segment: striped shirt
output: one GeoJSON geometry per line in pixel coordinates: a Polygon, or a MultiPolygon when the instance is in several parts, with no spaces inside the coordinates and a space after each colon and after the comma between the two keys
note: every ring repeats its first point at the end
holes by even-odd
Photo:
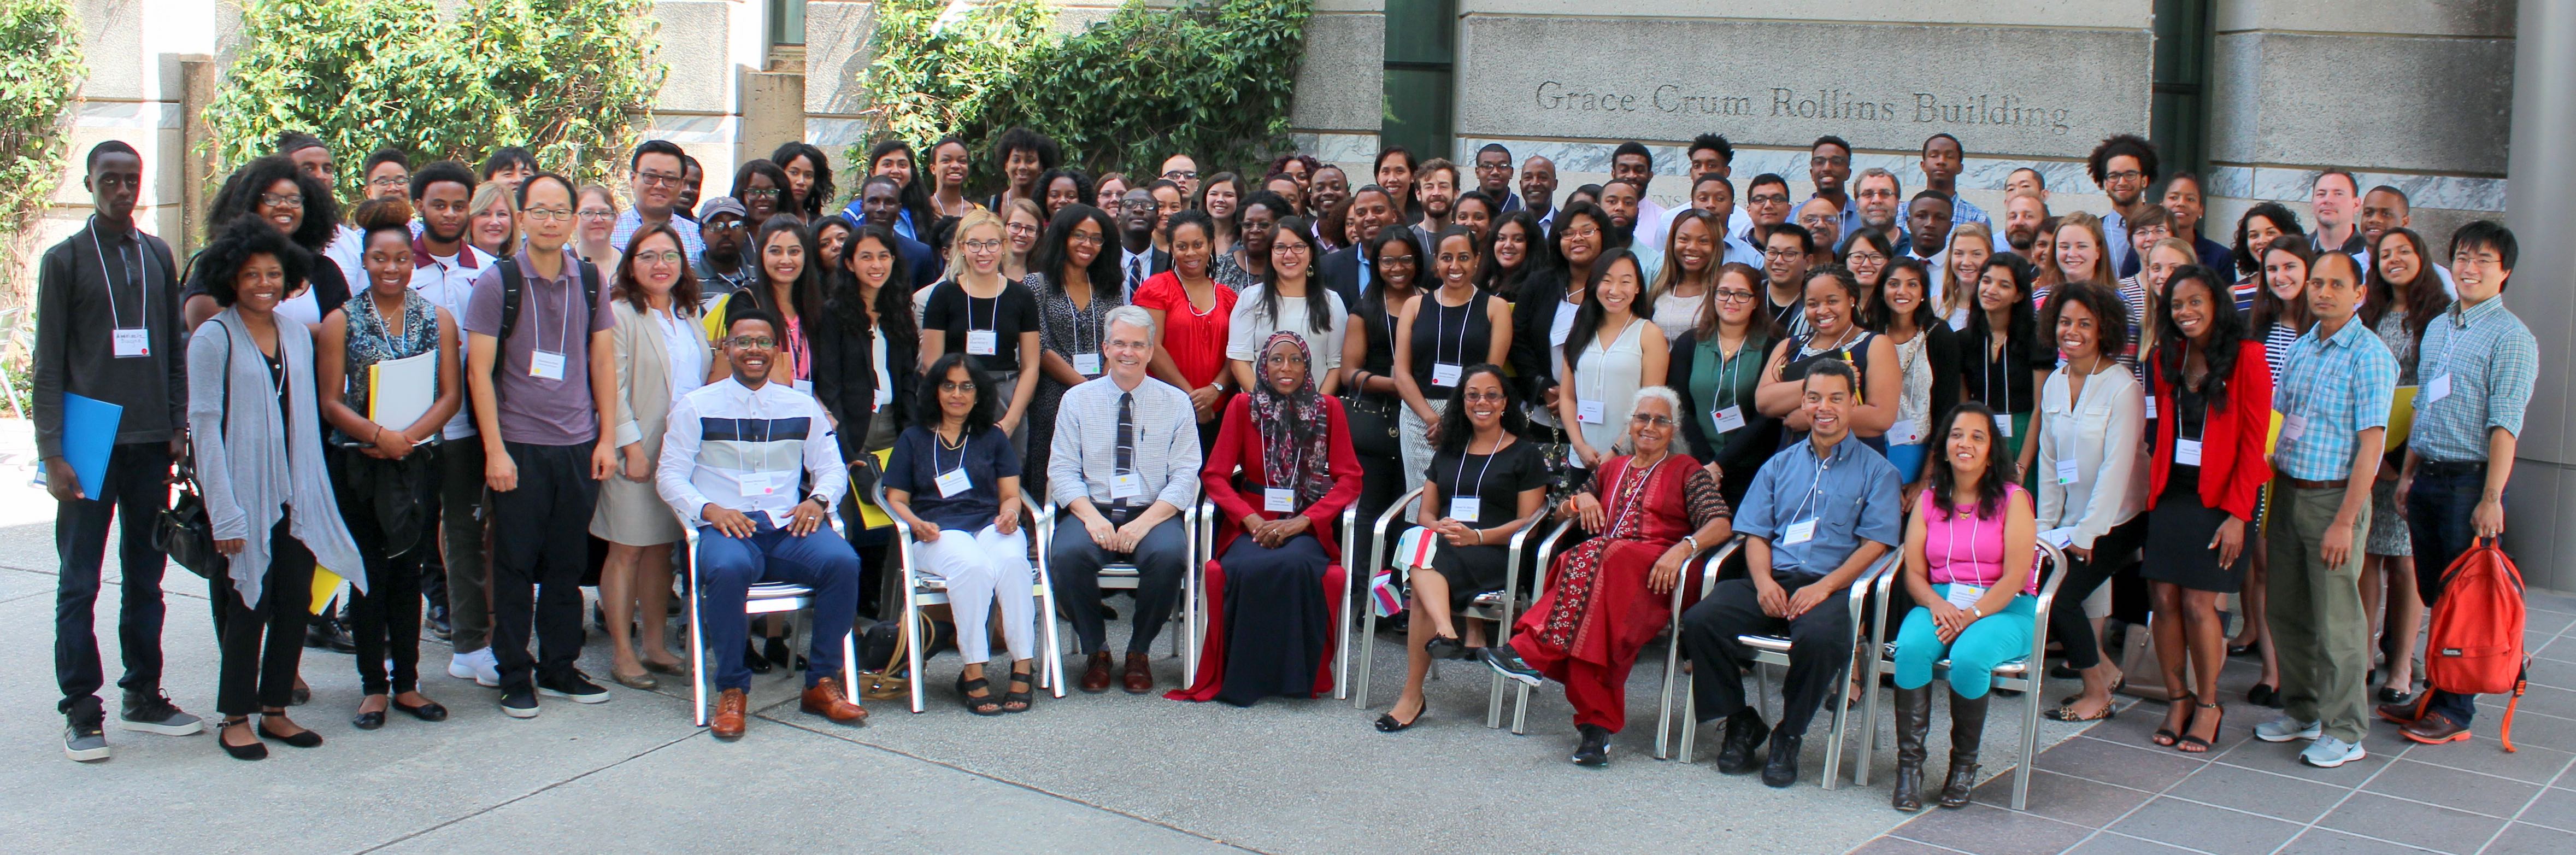
{"type": "Polygon", "coordinates": [[[2275,456],[2276,469],[2290,478],[2317,482],[2348,478],[2359,432],[2387,426],[2397,379],[2397,362],[2375,333],[2353,318],[2347,318],[2341,329],[2321,340],[2318,335],[2323,325],[2312,327],[2291,344],[2282,364],[2274,405],[2285,417],[2275,456]]]}
{"type": "Polygon", "coordinates": [[[831,421],[814,398],[782,382],[769,382],[754,390],[729,377],[699,388],[680,398],[671,409],[656,471],[657,491],[688,526],[704,525],[701,512],[710,503],[743,513],[765,512],[774,526],[786,527],[796,505],[808,497],[821,497],[826,508],[836,506],[849,484],[831,421]]]}
{"type": "Polygon", "coordinates": [[[1122,397],[1132,395],[1132,455],[1129,470],[1139,478],[1140,491],[1128,497],[1130,506],[1142,506],[1158,499],[1184,511],[1194,507],[1198,493],[1201,461],[1195,412],[1186,393],[1158,379],[1144,377],[1132,391],[1120,387],[1112,375],[1091,380],[1066,390],[1058,406],[1057,422],[1047,460],[1049,497],[1058,507],[1068,507],[1075,499],[1088,497],[1096,506],[1114,504],[1113,481],[1117,471],[1119,410],[1122,397]]]}
{"type": "Polygon", "coordinates": [[[2419,350],[2418,376],[2428,385],[2415,398],[2416,417],[2410,440],[2414,452],[2424,459],[2447,462],[2467,462],[2487,460],[2489,431],[2499,427],[2518,435],[2535,385],[2539,358],[2534,334],[2496,297],[2462,310],[2458,304],[2428,325],[2419,350]],[[2433,401],[2426,399],[2443,378],[2447,377],[2447,394],[2433,401]]]}
{"type": "MultiPolygon", "coordinates": [[[[703,253],[704,247],[697,223],[681,218],[675,211],[669,222],[677,234],[682,245],[681,249],[688,260],[694,264],[703,253]]],[[[611,248],[622,254],[627,252],[632,235],[643,227],[639,211],[630,208],[621,212],[615,222],[610,238],[611,248]]]]}

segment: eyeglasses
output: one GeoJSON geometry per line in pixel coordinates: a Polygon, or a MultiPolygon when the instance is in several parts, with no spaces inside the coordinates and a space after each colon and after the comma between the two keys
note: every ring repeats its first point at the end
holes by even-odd
{"type": "Polygon", "coordinates": [[[1561,233],[1560,237],[1571,237],[1588,239],[1598,237],[1601,232],[1597,227],[1586,226],[1578,229],[1569,229],[1561,233]]]}
{"type": "Polygon", "coordinates": [[[406,187],[411,179],[408,175],[387,175],[370,179],[367,183],[371,186],[382,188],[406,187]]]}
{"type": "Polygon", "coordinates": [[[528,219],[543,221],[562,221],[569,220],[573,215],[573,211],[566,209],[538,208],[522,209],[521,214],[528,219]]]}
{"type": "Polygon", "coordinates": [[[631,256],[640,264],[675,264],[682,263],[685,259],[685,255],[681,252],[675,250],[671,251],[638,253],[631,256]]]}
{"type": "Polygon", "coordinates": [[[586,220],[599,221],[613,220],[618,214],[614,210],[592,209],[586,209],[578,212],[578,216],[586,220]]]}
{"type": "Polygon", "coordinates": [[[710,221],[702,225],[702,230],[720,232],[745,232],[748,227],[746,222],[737,219],[720,222],[710,221]]]}
{"type": "Polygon", "coordinates": [[[1632,424],[1638,427],[1671,427],[1676,423],[1671,417],[1665,416],[1645,414],[1633,414],[1630,420],[1632,424]]]}
{"type": "Polygon", "coordinates": [[[974,393],[978,387],[971,381],[962,382],[952,381],[943,381],[937,385],[940,393],[974,393]]]}
{"type": "Polygon", "coordinates": [[[1296,256],[1304,256],[1310,254],[1311,248],[1301,244],[1274,244],[1273,249],[1274,253],[1286,254],[1296,256]]]}
{"type": "Polygon", "coordinates": [[[777,342],[773,337],[767,336],[737,335],[726,339],[726,344],[732,347],[750,349],[766,349],[773,348],[777,342]]]}
{"type": "Polygon", "coordinates": [[[1754,194],[1747,197],[1748,202],[1755,204],[1785,204],[1790,200],[1786,194],[1754,194]]]}
{"type": "Polygon", "coordinates": [[[1503,402],[1508,400],[1508,394],[1500,391],[1490,392],[1481,392],[1469,391],[1462,394],[1462,399],[1469,402],[1503,402]]]}
{"type": "Polygon", "coordinates": [[[1097,247],[1104,244],[1104,239],[1100,234],[1081,232],[1076,232],[1068,235],[1066,239],[1068,243],[1097,247]]]}
{"type": "Polygon", "coordinates": [[[775,188],[757,188],[744,191],[742,196],[747,199],[774,199],[779,197],[780,191],[775,188]]]}
{"type": "Polygon", "coordinates": [[[1166,171],[1161,175],[1166,179],[1177,181],[1193,180],[1198,174],[1196,170],[1188,169],[1175,169],[1166,171]]]}
{"type": "Polygon", "coordinates": [[[1150,211],[1158,209],[1158,204],[1150,200],[1124,200],[1119,203],[1119,207],[1123,210],[1132,211],[1150,211]]]}
{"type": "Polygon", "coordinates": [[[2145,176],[2143,172],[2135,170],[2125,170],[2106,173],[2104,177],[2105,183],[2114,182],[2134,182],[2143,180],[2145,176]]]}
{"type": "Polygon", "coordinates": [[[991,251],[999,249],[1004,243],[999,240],[969,240],[961,242],[966,249],[976,251],[991,251]]]}
{"type": "Polygon", "coordinates": [[[1779,259],[1790,259],[1802,256],[1806,254],[1797,248],[1776,247],[1766,249],[1763,254],[1768,258],[1779,259]]]}
{"type": "Polygon", "coordinates": [[[1415,264],[1417,260],[1415,256],[1407,254],[1400,255],[1383,255],[1378,260],[1378,265],[1401,265],[1410,266],[1415,264]]]}
{"type": "Polygon", "coordinates": [[[1721,302],[1751,302],[1755,295],[1748,291],[1732,290],[1720,290],[1715,292],[1715,298],[1721,302]]]}
{"type": "MultiPolygon", "coordinates": [[[[1026,223],[1011,223],[1006,226],[1007,233],[1015,236],[1022,235],[1032,235],[1038,232],[1037,227],[1026,223]]],[[[1094,238],[1095,243],[1098,238],[1094,238]]]]}
{"type": "Polygon", "coordinates": [[[637,174],[637,181],[646,186],[669,187],[677,187],[685,181],[684,176],[657,172],[641,172],[637,174]]]}
{"type": "Polygon", "coordinates": [[[304,200],[300,195],[292,194],[287,195],[264,193],[259,196],[261,204],[272,207],[294,209],[301,210],[304,206],[304,200]]]}

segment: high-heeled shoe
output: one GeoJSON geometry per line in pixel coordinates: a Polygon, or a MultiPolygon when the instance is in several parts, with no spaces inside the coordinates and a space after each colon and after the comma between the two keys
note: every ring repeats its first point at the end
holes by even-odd
{"type": "Polygon", "coordinates": [[[236,745],[225,741],[223,735],[230,727],[247,723],[248,716],[226,718],[218,731],[218,746],[234,759],[249,761],[263,760],[269,755],[265,743],[256,739],[247,745],[236,745]]]}

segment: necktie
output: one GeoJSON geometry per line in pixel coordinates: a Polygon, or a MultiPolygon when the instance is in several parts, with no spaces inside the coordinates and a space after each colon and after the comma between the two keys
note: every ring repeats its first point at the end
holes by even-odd
{"type": "Polygon", "coordinates": [[[1128,258],[1126,288],[1130,294],[1140,288],[1144,277],[1142,256],[1132,255],[1128,258]]]}
{"type": "MultiPolygon", "coordinates": [[[[1135,438],[1133,411],[1134,401],[1132,393],[1121,393],[1116,426],[1114,464],[1116,474],[1133,473],[1135,438]]],[[[1117,498],[1115,505],[1122,508],[1128,506],[1128,498],[1117,498]]]]}

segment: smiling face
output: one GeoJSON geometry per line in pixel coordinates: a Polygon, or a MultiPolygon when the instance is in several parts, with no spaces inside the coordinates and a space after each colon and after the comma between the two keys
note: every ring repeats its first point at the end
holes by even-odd
{"type": "Polygon", "coordinates": [[[1641,457],[1659,457],[1670,450],[1676,426],[1676,415],[1670,403],[1659,397],[1646,396],[1638,399],[1629,420],[1629,431],[1636,454],[1641,457]]]}
{"type": "Polygon", "coordinates": [[[1811,151],[1810,160],[1811,177],[1819,194],[1836,195],[1843,193],[1851,173],[1851,153],[1847,148],[1829,143],[1815,146],[1811,151]]]}
{"type": "Polygon", "coordinates": [[[1399,288],[1409,288],[1415,285],[1421,262],[1410,241],[1391,241],[1379,246],[1379,254],[1374,266],[1375,273],[1387,286],[1399,288]]]}
{"type": "Polygon", "coordinates": [[[986,220],[956,237],[969,270],[979,276],[993,275],[998,271],[1006,242],[1003,229],[1000,224],[986,220]]]}
{"type": "Polygon", "coordinates": [[[937,189],[962,188],[967,180],[971,164],[971,155],[963,144],[951,141],[937,147],[932,151],[931,172],[937,189]]]}
{"type": "Polygon", "coordinates": [[[1425,215],[1436,219],[1446,217],[1452,212],[1457,194],[1453,170],[1439,169],[1423,173],[1418,179],[1417,194],[1425,215]]]}
{"type": "Polygon", "coordinates": [[[1642,290],[1643,280],[1634,256],[1622,256],[1604,271],[1596,288],[1597,298],[1605,310],[1611,315],[1623,315],[1633,311],[1634,302],[1642,290]]]}
{"type": "Polygon", "coordinates": [[[1748,276],[1739,271],[1722,272],[1712,296],[1712,301],[1721,322],[1732,327],[1750,322],[1761,298],[1759,286],[1748,276]]]}
{"type": "Polygon", "coordinates": [[[1843,418],[1852,402],[1854,390],[1848,377],[1819,371],[1808,374],[1802,381],[1800,407],[1809,416],[1811,440],[1819,444],[1832,444],[1847,435],[1848,427],[1843,418]]]}
{"type": "Polygon", "coordinates": [[[1433,264],[1439,287],[1461,291],[1472,287],[1472,278],[1478,259],[1472,239],[1459,235],[1447,235],[1440,240],[1433,264]]]}
{"type": "Polygon", "coordinates": [[[885,285],[892,273],[897,256],[894,250],[878,236],[863,236],[857,239],[856,245],[850,248],[848,263],[850,271],[859,281],[862,286],[872,291],[885,285]]]}
{"type": "Polygon", "coordinates": [[[2249,251],[2259,258],[2266,254],[2270,245],[2285,232],[2276,223],[2266,216],[2248,216],[2244,222],[2244,242],[2249,251]]]}
{"type": "Polygon", "coordinates": [[[250,256],[234,274],[235,307],[246,314],[260,316],[270,314],[284,297],[286,286],[283,266],[273,254],[261,253],[250,256]]]}
{"type": "Polygon", "coordinates": [[[1274,393],[1282,395],[1292,395],[1305,385],[1308,374],[1308,361],[1296,342],[1281,340],[1271,345],[1264,355],[1262,377],[1274,393]]]}
{"type": "Polygon", "coordinates": [[[1590,217],[1574,217],[1560,222],[1557,238],[1559,255],[1572,265],[1587,266],[1599,257],[1605,236],[1595,219],[1590,217]]]}
{"type": "Polygon", "coordinates": [[[473,244],[488,253],[499,255],[509,237],[513,224],[513,217],[507,199],[497,199],[485,208],[472,214],[469,229],[473,244]]]}
{"type": "Polygon", "coordinates": [[[1308,237],[1291,230],[1274,230],[1275,238],[1271,246],[1269,262],[1274,272],[1283,279],[1302,281],[1307,274],[1313,255],[1313,245],[1308,237]]]}
{"type": "MultiPolygon", "coordinates": [[[[1169,240],[1172,265],[1184,280],[1194,280],[1206,277],[1213,257],[1212,244],[1205,228],[1194,222],[1185,222],[1173,227],[1169,240]]],[[[1091,230],[1097,233],[1097,225],[1091,225],[1091,230]]],[[[1096,256],[1097,250],[1090,252],[1096,256]]]]}
{"type": "Polygon", "coordinates": [[[1978,276],[1977,298],[1980,309],[1990,313],[2004,310],[2020,297],[2020,290],[2011,272],[2003,266],[1989,266],[1982,269],[1978,276]]]}
{"type": "Polygon", "coordinates": [[[1395,202],[1389,193],[1376,191],[1364,191],[1353,197],[1350,207],[1348,217],[1353,228],[1357,229],[1360,240],[1373,240],[1381,229],[1395,221],[1395,202]]]}
{"type": "Polygon", "coordinates": [[[2125,154],[2107,157],[2104,162],[2104,176],[2100,185],[2114,206],[2126,210],[2135,205],[2145,189],[2147,178],[2137,157],[2125,154]]]}
{"type": "Polygon", "coordinates": [[[2100,354],[2100,322],[2088,306],[2078,301],[2068,299],[2059,308],[2054,334],[2061,355],[2070,362],[2092,359],[2100,354]]]}
{"type": "Polygon", "coordinates": [[[1037,151],[1027,148],[1015,148],[1006,153],[1004,164],[1004,173],[1012,188],[1024,194],[1034,190],[1034,183],[1043,170],[1043,163],[1037,151]]]}
{"type": "Polygon", "coordinates": [[[520,213],[520,231],[527,239],[532,249],[539,252],[553,252],[569,242],[573,229],[574,200],[571,193],[561,180],[535,181],[533,186],[526,187],[525,204],[520,213]]]}
{"type": "Polygon", "coordinates": [[[2388,229],[2409,226],[2411,221],[2409,205],[2405,197],[2391,190],[2383,188],[2373,190],[2364,195],[2361,203],[2359,225],[2370,245],[2375,246],[2388,229]]]}
{"type": "Polygon", "coordinates": [[[2383,278],[2392,283],[2412,284],[2423,269],[2426,262],[2416,250],[2415,243],[2401,236],[2393,239],[2383,237],[2376,245],[2378,250],[2372,254],[2373,263],[2378,266],[2383,278]]]}
{"type": "Polygon", "coordinates": [[[1991,242],[1981,238],[1972,239],[1954,239],[1951,244],[1946,270],[1953,271],[1979,270],[1992,252],[1991,242]]]}
{"type": "Polygon", "coordinates": [[[2460,301],[2467,304],[2474,304],[2498,296],[2506,286],[2511,273],[2497,247],[2483,242],[2470,243],[2458,243],[2453,254],[2451,271],[2460,301]]]}
{"type": "Polygon", "coordinates": [[[1476,197],[1466,197],[1456,203],[1452,210],[1452,224],[1466,227],[1481,240],[1490,239],[1493,211],[1488,202],[1476,197]]]}
{"type": "Polygon", "coordinates": [[[278,179],[265,188],[253,202],[252,212],[269,223],[281,233],[292,236],[300,226],[304,215],[305,200],[297,182],[290,179],[278,179]]]}
{"type": "Polygon", "coordinates": [[[1150,192],[1155,206],[1155,217],[1153,228],[1158,232],[1167,224],[1171,216],[1184,209],[1184,194],[1179,188],[1167,185],[1153,188],[1150,192]]]}
{"type": "Polygon", "coordinates": [[[1810,260],[1804,246],[1791,234],[1776,232],[1767,238],[1764,253],[1766,276],[1774,283],[1803,283],[1810,260]]]}
{"type": "Polygon", "coordinates": [[[414,267],[410,244],[401,230],[381,230],[368,233],[362,265],[368,278],[368,288],[376,295],[389,298],[400,296],[408,287],[414,267]]]}
{"type": "Polygon", "coordinates": [[[1791,210],[1790,198],[1785,184],[1758,184],[1748,189],[1745,199],[1748,216],[1755,224],[1763,226],[1777,225],[1786,222],[1791,210]]]}
{"type": "Polygon", "coordinates": [[[2197,343],[2206,343],[2213,328],[2216,296],[2206,282],[2198,278],[2191,278],[2176,284],[2169,302],[2169,313],[2176,327],[2188,338],[2197,343]]]}
{"type": "Polygon", "coordinates": [[[1499,199],[1509,193],[1513,172],[1509,156],[1506,152],[1497,150],[1479,151],[1476,157],[1474,169],[1479,189],[1487,195],[1499,199]]]}
{"type": "Polygon", "coordinates": [[[1945,458],[1951,467],[1954,483],[1962,486],[1979,484],[1985,473],[1994,438],[1994,420],[1985,414],[1972,411],[1958,413],[1951,421],[1949,431],[1945,439],[1945,458]]]}
{"type": "Polygon", "coordinates": [[[2324,174],[2312,186],[2311,202],[2320,231],[2337,229],[2352,223],[2360,201],[2353,181],[2343,174],[2324,174]]]}
{"type": "Polygon", "coordinates": [[[2066,282],[2090,281],[2102,249],[2095,241],[2091,230],[2078,225],[2069,224],[2060,227],[2056,233],[2053,248],[2055,262],[2066,282]]]}
{"type": "Polygon", "coordinates": [[[2267,252],[2263,256],[2263,268],[2266,288],[2276,297],[2284,302],[2295,302],[2299,300],[2304,287],[2309,278],[2308,264],[2288,252],[2267,252]]]}
{"type": "Polygon", "coordinates": [[[1105,178],[1095,186],[1095,206],[1105,211],[1115,212],[1120,210],[1120,201],[1125,195],[1129,188],[1124,179],[1114,178],[1105,178]]]}
{"type": "Polygon", "coordinates": [[[1840,209],[1829,201],[1822,199],[1811,199],[1799,208],[1798,223],[1810,231],[1816,245],[1828,248],[1840,243],[1840,209]]]}
{"type": "Polygon", "coordinates": [[[944,419],[962,422],[972,410],[977,401],[978,389],[966,364],[961,361],[952,365],[946,375],[937,384],[937,396],[944,419]]]}
{"type": "Polygon", "coordinates": [[[1386,190],[1390,195],[1402,199],[1410,192],[1413,181],[1413,168],[1407,156],[1385,157],[1375,168],[1375,183],[1386,190]]]}
{"type": "Polygon", "coordinates": [[[1856,196],[1858,214],[1863,225],[1893,232],[1901,202],[1896,179],[1891,176],[1874,174],[1862,177],[1856,196]]]}
{"type": "Polygon", "coordinates": [[[1006,231],[1013,257],[1025,258],[1042,234],[1044,225],[1036,215],[1014,206],[1006,223],[1006,231]]]}
{"type": "Polygon", "coordinates": [[[1307,190],[1309,209],[1320,215],[1349,198],[1348,178],[1339,167],[1325,166],[1313,172],[1307,190]]]}
{"type": "Polygon", "coordinates": [[[1202,197],[1202,206],[1211,217],[1221,221],[1232,217],[1239,211],[1240,195],[1237,185],[1231,180],[1211,184],[1206,187],[1202,197]]]}
{"type": "Polygon", "coordinates": [[[1881,284],[1881,294],[1893,314],[1900,316],[1909,316],[1928,299],[1928,285],[1923,274],[1914,268],[1900,268],[1886,273],[1884,280],[1881,284]]]}
{"type": "Polygon", "coordinates": [[[1238,228],[1238,246],[1246,258],[1266,258],[1277,230],[1277,215],[1272,208],[1266,205],[1255,205],[1243,209],[1238,228]]]}
{"type": "Polygon", "coordinates": [[[2160,293],[2165,283],[2176,269],[2198,262],[2191,254],[2170,246],[2150,248],[2146,255],[2147,261],[2143,269],[2142,281],[2151,293],[2160,293]]]}
{"type": "Polygon", "coordinates": [[[1848,331],[1852,314],[1856,308],[1853,298],[1840,282],[1831,276],[1811,274],[1806,281],[1804,293],[1806,313],[1818,341],[1829,341],[1839,338],[1848,331]]]}
{"type": "Polygon", "coordinates": [[[2188,232],[2196,229],[2206,212],[2199,183],[2188,178],[2169,181],[2161,203],[2169,213],[2173,229],[2188,232]]]}
{"type": "Polygon", "coordinates": [[[602,189],[581,194],[576,212],[578,233],[585,242],[606,243],[613,232],[618,214],[613,199],[602,189]]]}
{"type": "Polygon", "coordinates": [[[1130,387],[1144,379],[1148,360],[1152,350],[1151,331],[1145,327],[1123,322],[1109,324],[1102,347],[1109,375],[1123,387],[1130,387]]]}
{"type": "Polygon", "coordinates": [[[1050,218],[1064,207],[1080,201],[1080,188],[1075,178],[1070,175],[1058,175],[1048,182],[1048,186],[1044,190],[1042,205],[1050,218]]]}
{"type": "Polygon", "coordinates": [[[728,336],[723,344],[723,350],[733,370],[733,377],[743,385],[755,388],[765,382],[776,354],[777,339],[771,324],[763,319],[734,320],[728,327],[728,336]]]}
{"type": "Polygon", "coordinates": [[[1716,260],[1717,237],[1704,218],[1693,217],[1682,220],[1675,228],[1666,247],[1668,256],[1680,265],[1680,270],[1686,275],[1695,277],[1703,274],[1716,260]]]}
{"type": "Polygon", "coordinates": [[[773,283],[786,283],[795,281],[802,275],[806,261],[804,242],[791,230],[781,230],[772,233],[764,240],[760,249],[760,262],[766,278],[773,283]]]}
{"type": "Polygon", "coordinates": [[[914,172],[914,165],[910,152],[905,149],[897,148],[880,156],[870,164],[870,176],[885,175],[905,184],[911,183],[914,172]]]}
{"type": "Polygon", "coordinates": [[[1876,245],[1867,240],[1854,240],[1848,248],[1843,261],[1863,286],[1875,285],[1890,258],[1879,250],[1876,245]]]}
{"type": "Polygon", "coordinates": [[[1515,269],[1527,258],[1530,236],[1526,226],[1515,220],[1507,220],[1493,231],[1493,248],[1495,259],[1500,266],[1506,269],[1515,269]]]}
{"type": "Polygon", "coordinates": [[[748,221],[755,223],[763,223],[780,211],[782,188],[768,175],[753,172],[744,183],[745,189],[740,200],[748,212],[748,221]]]}
{"type": "Polygon", "coordinates": [[[1508,399],[1499,376],[1489,371],[1476,371],[1463,378],[1461,388],[1466,409],[1466,418],[1471,427],[1481,433],[1499,428],[1508,399]]]}
{"type": "Polygon", "coordinates": [[[648,234],[633,247],[632,262],[635,279],[646,293],[654,295],[666,295],[675,286],[688,262],[680,247],[670,234],[657,231],[648,234]]]}

